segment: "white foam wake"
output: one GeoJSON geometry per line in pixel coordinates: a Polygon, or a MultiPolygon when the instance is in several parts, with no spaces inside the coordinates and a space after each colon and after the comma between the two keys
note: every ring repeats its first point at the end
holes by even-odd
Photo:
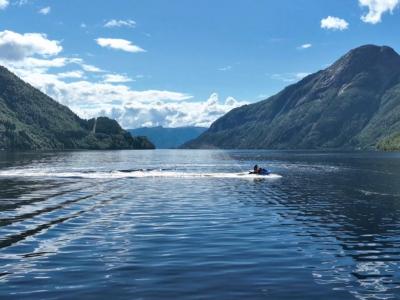
{"type": "Polygon", "coordinates": [[[185,172],[175,171],[164,171],[160,170],[144,171],[135,171],[129,172],[113,171],[107,172],[103,171],[95,172],[61,172],[37,170],[5,170],[0,172],[0,177],[34,177],[57,178],[81,178],[96,179],[119,178],[208,178],[255,179],[277,179],[283,176],[276,174],[262,175],[249,174],[248,172],[236,173],[225,173],[221,172],[215,173],[185,172]]]}

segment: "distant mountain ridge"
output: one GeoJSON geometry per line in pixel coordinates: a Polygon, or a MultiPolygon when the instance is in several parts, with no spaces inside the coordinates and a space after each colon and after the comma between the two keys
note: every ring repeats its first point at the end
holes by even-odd
{"type": "Polygon", "coordinates": [[[185,143],[197,137],[208,129],[204,127],[197,127],[193,126],[172,128],[167,128],[160,126],[155,127],[145,127],[134,129],[130,129],[128,130],[132,135],[137,136],[145,136],[159,149],[173,149],[178,148],[185,143]]]}
{"type": "Polygon", "coordinates": [[[385,139],[400,132],[400,57],[392,48],[385,46],[365,45],[350,51],[331,66],[306,77],[297,83],[289,86],[279,93],[266,100],[234,109],[213,123],[210,128],[198,138],[185,144],[185,148],[239,148],[258,149],[262,148],[281,149],[370,149],[375,148],[385,139]]]}
{"type": "Polygon", "coordinates": [[[116,121],[103,117],[86,121],[80,118],[69,109],[23,81],[4,67],[0,67],[0,150],[52,150],[75,149],[150,149],[155,147],[146,138],[133,138],[129,133],[122,129],[116,121]]]}

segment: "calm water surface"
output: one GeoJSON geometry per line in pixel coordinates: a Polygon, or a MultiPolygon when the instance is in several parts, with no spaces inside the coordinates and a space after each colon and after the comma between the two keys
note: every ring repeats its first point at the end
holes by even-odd
{"type": "Polygon", "coordinates": [[[245,151],[139,151],[0,154],[0,299],[157,299],[400,299],[400,154],[245,151]],[[256,163],[268,167],[281,176],[263,179],[240,175],[256,163]]]}

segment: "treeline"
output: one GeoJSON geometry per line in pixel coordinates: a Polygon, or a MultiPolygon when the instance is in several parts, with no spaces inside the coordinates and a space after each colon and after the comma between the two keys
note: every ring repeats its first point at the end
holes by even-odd
{"type": "Polygon", "coordinates": [[[385,139],[379,143],[378,147],[380,150],[389,151],[400,151],[400,133],[397,133],[385,139]]]}

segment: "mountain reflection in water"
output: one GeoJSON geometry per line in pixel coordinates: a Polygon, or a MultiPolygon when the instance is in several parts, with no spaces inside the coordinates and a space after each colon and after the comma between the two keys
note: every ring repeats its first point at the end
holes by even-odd
{"type": "Polygon", "coordinates": [[[399,281],[400,237],[400,153],[353,153],[258,151],[209,151],[162,150],[156,151],[133,151],[41,153],[0,153],[0,297],[6,299],[65,299],[78,298],[101,299],[177,299],[395,299],[400,297],[399,281]],[[231,174],[244,174],[257,163],[282,176],[274,178],[255,178],[231,174]],[[130,169],[154,172],[157,176],[136,176],[126,172],[114,172],[130,169]]]}

